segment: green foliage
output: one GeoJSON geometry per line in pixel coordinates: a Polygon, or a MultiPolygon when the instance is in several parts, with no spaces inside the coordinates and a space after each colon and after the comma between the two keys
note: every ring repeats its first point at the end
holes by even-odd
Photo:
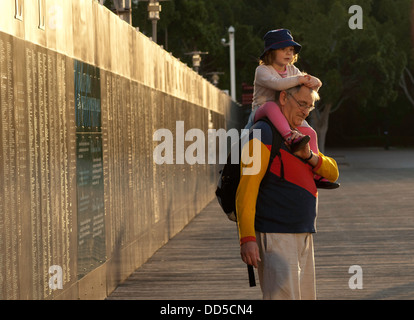
{"type": "MultiPolygon", "coordinates": [[[[358,1],[363,10],[363,30],[351,30],[348,25],[348,21],[351,16],[348,12],[348,8],[352,5],[353,1],[325,1],[317,0],[307,1],[307,6],[304,6],[302,1],[289,1],[291,12],[299,13],[291,21],[292,28],[297,36],[302,39],[304,49],[301,55],[300,64],[304,70],[320,78],[324,84],[321,90],[321,96],[325,103],[335,104],[342,99],[346,99],[349,104],[365,107],[384,107],[397,98],[397,84],[405,61],[404,55],[407,50],[403,50],[396,44],[400,41],[406,44],[408,40],[396,36],[397,24],[384,29],[373,14],[379,9],[383,20],[389,21],[389,18],[383,7],[387,2],[393,9],[388,14],[396,13],[397,7],[394,1],[381,0],[381,7],[373,9],[373,0],[358,1]]],[[[399,30],[405,26],[408,19],[399,12],[401,20],[399,30]]]]}
{"type": "MultiPolygon", "coordinates": [[[[262,38],[267,31],[278,28],[287,28],[291,30],[295,39],[303,46],[297,65],[300,69],[321,79],[324,84],[320,92],[322,99],[320,105],[327,104],[337,105],[341,100],[341,108],[359,108],[367,111],[390,106],[401,94],[398,82],[404,67],[414,68],[410,38],[410,15],[412,0],[283,0],[174,0],[161,2],[162,6],[161,18],[158,24],[158,40],[166,49],[191,66],[191,58],[184,53],[196,50],[209,51],[208,55],[202,56],[200,74],[207,77],[209,72],[217,71],[224,72],[220,79],[219,88],[229,89],[229,49],[221,44],[222,37],[228,41],[227,29],[230,25],[235,26],[237,97],[241,98],[240,88],[243,81],[252,85],[258,57],[264,48],[262,38]],[[363,8],[363,29],[351,30],[347,24],[353,14],[348,12],[350,6],[356,4],[363,8]]],[[[151,25],[147,18],[147,2],[139,2],[133,6],[133,24],[140,27],[140,31],[149,36],[151,35],[151,25]]]]}
{"type": "Polygon", "coordinates": [[[115,7],[114,6],[113,0],[105,0],[104,5],[106,7],[110,10],[111,10],[115,7]]]}

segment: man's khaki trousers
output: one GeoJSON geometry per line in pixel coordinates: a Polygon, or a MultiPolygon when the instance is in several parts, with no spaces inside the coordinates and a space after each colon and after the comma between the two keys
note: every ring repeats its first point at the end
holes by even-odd
{"type": "Polygon", "coordinates": [[[263,233],[257,232],[256,237],[259,248],[261,261],[258,266],[258,271],[260,283],[263,295],[263,299],[268,300],[316,300],[315,272],[313,242],[312,233],[299,233],[295,234],[281,233],[263,233]]]}

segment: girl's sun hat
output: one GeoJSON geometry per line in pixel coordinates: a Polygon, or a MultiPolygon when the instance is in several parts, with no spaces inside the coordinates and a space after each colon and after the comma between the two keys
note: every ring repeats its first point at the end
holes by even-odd
{"type": "Polygon", "coordinates": [[[294,41],[293,37],[291,33],[288,29],[278,29],[272,30],[267,32],[263,38],[264,42],[264,50],[260,57],[261,61],[262,60],[266,52],[271,49],[279,49],[284,48],[289,46],[293,46],[295,51],[295,55],[299,53],[301,49],[301,45],[294,41]]]}

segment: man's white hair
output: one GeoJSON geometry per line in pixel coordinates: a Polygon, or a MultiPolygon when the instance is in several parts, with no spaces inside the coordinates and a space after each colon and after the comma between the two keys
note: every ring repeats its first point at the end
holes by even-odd
{"type": "MultiPolygon", "coordinates": [[[[283,91],[286,91],[288,93],[293,95],[294,94],[298,92],[300,92],[299,91],[303,85],[300,85],[293,87],[283,91]]],[[[314,102],[318,101],[320,100],[320,96],[319,96],[318,92],[310,88],[309,89],[311,92],[312,97],[314,102]]]]}

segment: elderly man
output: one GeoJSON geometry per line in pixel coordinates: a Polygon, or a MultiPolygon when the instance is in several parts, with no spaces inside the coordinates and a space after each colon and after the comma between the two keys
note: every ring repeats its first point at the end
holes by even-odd
{"type": "MultiPolygon", "coordinates": [[[[260,161],[260,172],[254,175],[243,175],[243,170],[236,196],[236,208],[238,219],[242,260],[247,264],[255,266],[258,270],[260,283],[264,299],[316,299],[314,256],[312,234],[316,232],[317,198],[317,190],[313,177],[317,174],[333,182],[337,180],[339,174],[336,161],[321,154],[313,154],[308,144],[304,149],[292,154],[284,143],[280,149],[280,156],[275,157],[268,170],[272,144],[272,130],[268,123],[259,121],[252,128],[261,130],[260,143],[252,141],[257,137],[250,136],[249,145],[250,150],[258,145],[260,150],[253,150],[253,162],[260,161]]],[[[319,96],[316,92],[303,85],[279,93],[276,101],[292,128],[298,127],[309,114],[319,96]]],[[[252,165],[242,163],[242,168],[252,165]]]]}

